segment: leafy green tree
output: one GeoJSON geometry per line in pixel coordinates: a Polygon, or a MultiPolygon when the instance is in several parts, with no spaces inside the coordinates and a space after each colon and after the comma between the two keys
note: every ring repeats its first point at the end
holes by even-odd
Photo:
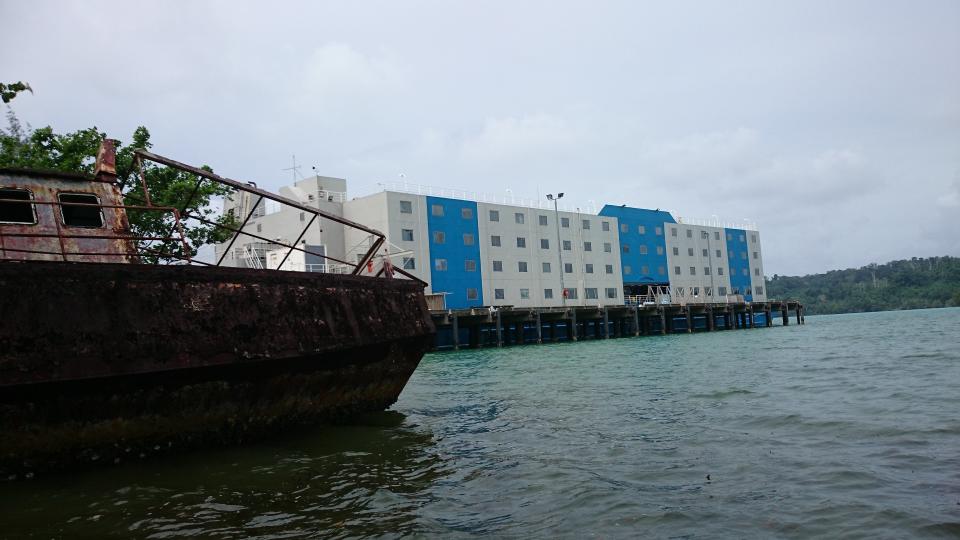
{"type": "MultiPolygon", "coordinates": [[[[7,111],[8,129],[0,129],[0,167],[23,168],[89,174],[93,172],[96,154],[106,134],[94,127],[63,134],[57,133],[49,126],[37,129],[23,126],[11,109],[7,111]]],[[[144,175],[153,206],[175,207],[180,211],[220,225],[235,225],[233,217],[229,215],[219,215],[211,205],[213,198],[228,195],[231,189],[192,174],[144,161],[144,175]]],[[[142,244],[147,262],[164,261],[196,255],[198,246],[224,241],[232,235],[229,231],[194,219],[184,222],[184,233],[189,241],[186,252],[179,239],[142,244]]],[[[124,145],[118,140],[116,165],[119,183],[127,205],[144,205],[145,198],[134,156],[134,149],[151,147],[149,130],[142,126],[134,131],[129,144],[124,145]]],[[[131,209],[127,212],[134,235],[145,237],[169,237],[177,233],[172,212],[143,211],[131,209]]]]}
{"type": "Polygon", "coordinates": [[[3,103],[8,103],[14,99],[20,92],[27,91],[33,93],[32,88],[26,83],[19,81],[15,83],[0,83],[0,99],[2,99],[3,103]]]}

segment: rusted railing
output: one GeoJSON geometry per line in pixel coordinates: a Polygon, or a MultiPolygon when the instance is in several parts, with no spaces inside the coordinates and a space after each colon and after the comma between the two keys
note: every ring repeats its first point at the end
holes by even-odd
{"type": "MultiPolygon", "coordinates": [[[[194,175],[197,179],[192,191],[179,210],[184,222],[191,220],[219,229],[228,231],[233,234],[214,264],[219,267],[241,235],[287,250],[277,268],[281,267],[294,251],[307,254],[351,268],[351,274],[358,275],[371,263],[386,240],[385,235],[381,232],[345,218],[331,214],[288,198],[258,188],[253,184],[227,178],[139,148],[135,153],[135,162],[144,193],[149,194],[144,171],[144,160],[149,161],[194,175]],[[319,217],[369,234],[373,239],[367,251],[355,262],[346,261],[324,253],[320,253],[298,245],[319,217]],[[211,220],[189,211],[190,206],[205,180],[230,188],[235,193],[245,193],[257,198],[237,227],[211,220]],[[277,239],[271,239],[245,229],[263,201],[273,201],[311,215],[293,243],[286,243],[277,239]]],[[[384,275],[391,277],[395,273],[426,285],[424,281],[398,267],[392,267],[385,258],[384,263],[377,276],[384,275]]],[[[149,207],[151,203],[148,195],[145,202],[149,207]]]]}

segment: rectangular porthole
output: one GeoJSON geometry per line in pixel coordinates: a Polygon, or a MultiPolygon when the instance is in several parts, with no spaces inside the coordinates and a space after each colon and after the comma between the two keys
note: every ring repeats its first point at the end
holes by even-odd
{"type": "Polygon", "coordinates": [[[36,224],[37,220],[33,205],[28,201],[32,201],[32,195],[28,190],[16,189],[0,189],[0,199],[6,199],[6,201],[0,202],[0,222],[4,223],[27,224],[36,224]]]}
{"type": "Polygon", "coordinates": [[[61,204],[61,215],[63,224],[67,226],[96,228],[103,227],[104,223],[101,208],[98,206],[73,206],[73,204],[96,205],[100,204],[99,198],[95,195],[91,194],[69,193],[60,193],[58,197],[61,204]]]}

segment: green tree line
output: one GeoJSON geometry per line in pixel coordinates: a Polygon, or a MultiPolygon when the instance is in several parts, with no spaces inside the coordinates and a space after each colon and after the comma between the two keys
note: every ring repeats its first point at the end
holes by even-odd
{"type": "Polygon", "coordinates": [[[801,301],[808,314],[846,313],[960,306],[960,258],[945,256],[892,261],[885,264],[872,264],[856,269],[834,270],[826,273],[794,277],[775,275],[766,281],[768,297],[778,299],[795,299],[801,301]]]}

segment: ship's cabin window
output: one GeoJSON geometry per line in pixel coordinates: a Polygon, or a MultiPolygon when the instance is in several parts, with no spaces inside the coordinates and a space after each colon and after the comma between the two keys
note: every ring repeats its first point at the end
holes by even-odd
{"type": "Polygon", "coordinates": [[[69,226],[98,228],[104,226],[103,215],[99,206],[73,206],[74,204],[93,205],[100,205],[99,198],[95,195],[91,194],[69,193],[62,193],[58,195],[61,206],[61,212],[63,224],[69,226]]]}
{"type": "Polygon", "coordinates": [[[0,189],[0,199],[6,199],[0,203],[0,223],[33,224],[37,223],[37,219],[33,206],[30,202],[32,198],[31,194],[28,190],[18,189],[0,189]]]}

